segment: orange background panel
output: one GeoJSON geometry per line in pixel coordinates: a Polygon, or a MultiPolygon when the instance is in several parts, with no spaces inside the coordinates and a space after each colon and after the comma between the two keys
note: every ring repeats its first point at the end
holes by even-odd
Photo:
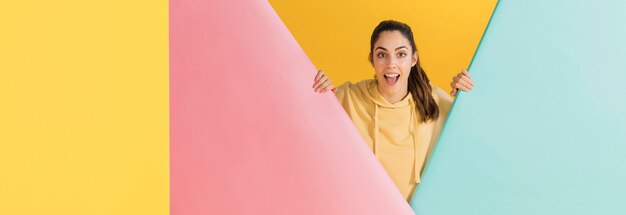
{"type": "Polygon", "coordinates": [[[270,0],[271,4],[318,69],[325,70],[336,86],[346,81],[356,81],[373,77],[374,71],[367,59],[369,52],[369,40],[374,27],[382,20],[393,19],[407,23],[412,27],[423,66],[427,72],[432,83],[449,92],[452,75],[456,74],[462,69],[467,68],[491,15],[497,0],[480,0],[466,1],[452,0],[438,1],[416,0],[383,1],[367,0],[356,1],[308,0],[299,1],[281,0],[270,0]]]}

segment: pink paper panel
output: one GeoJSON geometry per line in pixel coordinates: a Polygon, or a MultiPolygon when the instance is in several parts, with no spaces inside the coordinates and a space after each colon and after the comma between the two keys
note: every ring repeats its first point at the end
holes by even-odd
{"type": "Polygon", "coordinates": [[[170,0],[170,57],[171,215],[215,214],[412,214],[412,210],[397,190],[348,118],[332,93],[316,94],[311,87],[316,69],[266,1],[237,1],[170,0]]]}

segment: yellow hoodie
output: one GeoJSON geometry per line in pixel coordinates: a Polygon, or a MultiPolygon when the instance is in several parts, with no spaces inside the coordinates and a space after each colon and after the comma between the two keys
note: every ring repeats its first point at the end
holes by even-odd
{"type": "Polygon", "coordinates": [[[355,84],[347,82],[338,87],[335,94],[349,116],[387,172],[404,197],[409,201],[416,185],[420,183],[420,175],[438,137],[451,105],[452,99],[448,94],[439,88],[431,85],[433,89],[432,94],[439,108],[440,115],[437,120],[425,123],[421,122],[421,117],[415,107],[414,101],[410,93],[402,100],[394,104],[389,103],[378,91],[376,81],[372,79],[362,81],[355,84]]]}

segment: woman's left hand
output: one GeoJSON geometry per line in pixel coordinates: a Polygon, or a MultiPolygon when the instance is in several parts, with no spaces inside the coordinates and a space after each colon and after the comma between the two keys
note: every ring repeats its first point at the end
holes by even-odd
{"type": "Polygon", "coordinates": [[[474,87],[474,83],[472,81],[469,72],[465,69],[459,73],[455,76],[454,76],[450,85],[452,87],[452,91],[449,93],[453,96],[457,96],[456,95],[459,89],[466,92],[470,91],[474,87]]]}

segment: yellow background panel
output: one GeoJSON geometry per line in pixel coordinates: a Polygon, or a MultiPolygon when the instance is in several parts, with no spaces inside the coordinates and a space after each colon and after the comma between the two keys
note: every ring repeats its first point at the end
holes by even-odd
{"type": "Polygon", "coordinates": [[[169,214],[168,85],[168,1],[84,1],[78,0],[42,1],[20,0],[0,3],[0,124],[0,214],[169,214]]]}
{"type": "Polygon", "coordinates": [[[325,70],[336,86],[346,81],[357,81],[374,77],[374,71],[367,59],[369,52],[369,42],[372,31],[380,21],[390,19],[404,22],[410,25],[414,33],[422,63],[432,83],[449,92],[451,78],[462,69],[467,68],[488,22],[497,0],[474,0],[470,1],[454,0],[435,1],[421,0],[407,0],[385,1],[368,0],[352,1],[318,0],[270,0],[271,4],[318,69],[325,70]]]}

